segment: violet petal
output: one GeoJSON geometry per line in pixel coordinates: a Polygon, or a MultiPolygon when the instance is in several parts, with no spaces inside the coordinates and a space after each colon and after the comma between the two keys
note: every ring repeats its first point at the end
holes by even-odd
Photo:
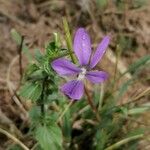
{"type": "Polygon", "coordinates": [[[73,63],[68,60],[63,58],[61,58],[54,60],[51,64],[53,69],[61,76],[64,75],[73,75],[77,74],[82,70],[80,68],[76,67],[73,63]]]}
{"type": "Polygon", "coordinates": [[[84,28],[79,28],[76,32],[75,34],[73,47],[74,49],[74,51],[78,59],[81,66],[86,65],[90,62],[89,61],[91,53],[91,43],[90,38],[88,34],[85,30],[84,28]]]}
{"type": "Polygon", "coordinates": [[[106,48],[107,48],[110,41],[110,37],[109,36],[105,36],[102,41],[98,46],[94,54],[92,55],[90,63],[90,68],[94,68],[101,59],[106,50],[106,48]]]}
{"type": "Polygon", "coordinates": [[[93,83],[101,83],[107,79],[108,78],[108,74],[106,72],[102,71],[89,71],[88,73],[87,71],[86,78],[92,82],[93,83]]]}
{"type": "Polygon", "coordinates": [[[61,87],[61,91],[70,98],[74,100],[78,100],[81,99],[82,95],[83,97],[84,87],[83,82],[79,80],[74,80],[70,81],[65,84],[61,87]]]}

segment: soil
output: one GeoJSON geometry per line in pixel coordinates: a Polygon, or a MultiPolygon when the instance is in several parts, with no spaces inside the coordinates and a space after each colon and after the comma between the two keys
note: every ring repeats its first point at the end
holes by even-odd
{"type": "MultiPolygon", "coordinates": [[[[147,4],[137,8],[131,3],[126,3],[124,10],[119,9],[111,2],[104,8],[99,7],[94,0],[79,0],[75,1],[65,0],[20,0],[22,1],[14,0],[7,1],[5,0],[0,0],[0,72],[0,126],[12,131],[19,128],[22,133],[18,132],[18,136],[19,136],[27,131],[20,128],[20,122],[27,123],[26,112],[24,109],[28,109],[30,107],[30,103],[22,103],[23,108],[18,108],[12,97],[11,89],[15,91],[18,86],[20,77],[19,72],[17,54],[18,56],[18,47],[12,38],[10,32],[11,34],[12,29],[16,29],[20,34],[24,36],[25,42],[33,54],[35,48],[38,48],[42,51],[44,51],[45,44],[49,42],[53,37],[53,32],[59,32],[61,35],[62,43],[65,47],[62,19],[63,15],[67,17],[71,30],[75,31],[77,27],[81,26],[86,28],[92,36],[92,41],[94,42],[93,47],[95,47],[101,39],[103,35],[108,34],[111,36],[110,50],[115,55],[117,45],[121,35],[128,39],[132,39],[132,43],[131,46],[125,45],[122,54],[121,61],[126,68],[135,61],[144,56],[149,54],[150,50],[150,12],[150,1],[147,1],[147,4]],[[11,90],[10,88],[7,79],[9,73],[10,75],[11,90]]],[[[140,93],[150,87],[148,82],[140,82],[130,89],[128,94],[124,96],[122,103],[126,102],[131,95],[140,93]]],[[[112,77],[113,75],[115,63],[114,65],[106,55],[101,62],[100,68],[108,71],[112,77]]],[[[12,142],[5,138],[7,137],[0,135],[0,139],[3,138],[0,142],[0,149],[5,149],[6,146],[12,142]]],[[[149,69],[146,69],[139,75],[144,78],[148,77],[149,69]]],[[[28,60],[24,54],[23,57],[23,70],[26,66],[28,60]]],[[[144,121],[149,120],[149,115],[145,114],[142,118],[144,121]]],[[[142,101],[146,101],[144,97],[142,101]]],[[[145,98],[148,100],[149,96],[145,98]]],[[[149,121],[148,125],[150,125],[149,121]]],[[[148,146],[147,141],[146,144],[148,146]]]]}

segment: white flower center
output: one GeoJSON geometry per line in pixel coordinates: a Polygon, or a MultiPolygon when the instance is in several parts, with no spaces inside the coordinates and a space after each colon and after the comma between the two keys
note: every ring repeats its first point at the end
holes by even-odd
{"type": "Polygon", "coordinates": [[[83,80],[85,77],[87,70],[85,68],[81,68],[81,72],[78,76],[78,80],[83,80]]]}

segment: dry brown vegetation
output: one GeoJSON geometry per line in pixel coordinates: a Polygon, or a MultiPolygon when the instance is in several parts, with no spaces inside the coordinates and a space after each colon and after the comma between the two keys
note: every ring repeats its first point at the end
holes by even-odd
{"type": "MultiPolygon", "coordinates": [[[[82,26],[88,30],[92,36],[92,41],[97,44],[103,35],[107,34],[111,35],[112,40],[111,41],[110,48],[102,62],[100,67],[108,71],[113,78],[114,72],[114,68],[116,60],[116,49],[119,36],[122,35],[133,40],[131,47],[125,47],[121,58],[119,61],[118,72],[122,73],[132,62],[149,53],[150,41],[150,3],[139,8],[133,8],[133,4],[126,1],[125,7],[123,11],[117,9],[117,7],[111,2],[104,8],[99,8],[94,0],[78,0],[74,1],[68,0],[0,0],[0,72],[0,126],[18,137],[29,146],[33,144],[31,140],[26,140],[28,135],[25,137],[22,136],[28,131],[28,118],[27,111],[30,107],[30,103],[22,102],[20,98],[15,95],[15,92],[18,86],[19,82],[18,55],[17,50],[18,48],[16,44],[13,40],[10,33],[14,28],[25,37],[25,41],[32,53],[35,48],[40,48],[43,52],[45,44],[53,37],[53,32],[59,32],[63,35],[64,34],[62,24],[62,17],[66,16],[69,22],[70,27],[72,31],[75,31],[77,27],[82,26]]],[[[120,103],[126,103],[130,97],[136,97],[146,90],[150,93],[149,85],[149,81],[140,81],[130,88],[128,94],[124,96],[120,103]]],[[[135,121],[133,126],[139,125],[138,122],[143,123],[142,125],[150,126],[150,114],[143,114],[141,118],[135,121]]],[[[0,150],[5,148],[13,142],[4,136],[5,135],[0,134],[0,150]]],[[[150,143],[147,141],[141,141],[141,150],[147,150],[150,149],[150,143]]],[[[149,69],[146,69],[139,75],[143,78],[148,78],[149,73],[149,69]]],[[[145,101],[149,100],[149,96],[141,97],[139,104],[145,101]]],[[[25,69],[27,62],[26,57],[23,55],[23,64],[25,69]]],[[[131,74],[127,74],[123,81],[127,78],[131,78],[131,74]]],[[[64,37],[62,35],[62,41],[64,41],[64,37]]],[[[93,47],[95,47],[94,43],[93,47]]]]}

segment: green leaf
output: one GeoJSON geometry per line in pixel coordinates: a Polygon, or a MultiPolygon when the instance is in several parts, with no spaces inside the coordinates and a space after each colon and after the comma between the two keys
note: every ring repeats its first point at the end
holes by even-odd
{"type": "Polygon", "coordinates": [[[46,103],[50,103],[58,99],[59,99],[58,93],[54,91],[53,92],[53,93],[48,95],[46,102],[45,100],[46,103]]]}
{"type": "Polygon", "coordinates": [[[135,128],[137,129],[132,129],[131,131],[127,133],[126,137],[128,137],[135,136],[140,134],[144,134],[147,130],[146,128],[135,128]]]}
{"type": "Polygon", "coordinates": [[[33,83],[25,82],[27,83],[23,86],[22,87],[19,93],[19,95],[27,99],[30,99],[34,101],[38,100],[40,98],[42,90],[42,85],[39,83],[33,83]]]}
{"type": "Polygon", "coordinates": [[[7,150],[22,150],[22,149],[19,145],[15,144],[16,145],[12,145],[7,148],[7,150]]]}
{"type": "Polygon", "coordinates": [[[57,48],[55,42],[51,42],[47,45],[46,50],[46,55],[50,57],[54,56],[57,52],[57,48]]]}
{"type": "Polygon", "coordinates": [[[137,140],[143,137],[145,135],[142,134],[137,135],[133,136],[123,139],[120,141],[116,143],[115,143],[112,145],[106,148],[105,150],[112,150],[117,149],[123,145],[135,140],[137,140]]]}
{"type": "Polygon", "coordinates": [[[70,117],[71,119],[70,110],[68,110],[63,117],[63,128],[62,126],[63,130],[63,134],[67,141],[68,142],[70,142],[71,138],[71,134],[72,128],[71,130],[72,125],[71,127],[71,122],[70,117]]]}
{"type": "Polygon", "coordinates": [[[142,7],[142,6],[147,4],[148,0],[133,0],[133,7],[136,8],[142,7]]]}
{"type": "Polygon", "coordinates": [[[116,6],[117,6],[119,10],[124,10],[125,6],[124,4],[124,0],[115,0],[116,6]]]}
{"type": "Polygon", "coordinates": [[[119,90],[117,95],[116,100],[121,99],[121,98],[125,93],[128,89],[128,87],[132,84],[133,80],[129,80],[125,82],[120,86],[122,87],[119,87],[119,90]]]}
{"type": "Polygon", "coordinates": [[[35,55],[34,56],[36,60],[38,63],[42,63],[44,59],[44,57],[41,53],[39,49],[35,49],[35,55]]]}
{"type": "MultiPolygon", "coordinates": [[[[18,45],[22,44],[21,43],[22,38],[20,34],[14,29],[11,30],[11,35],[13,39],[17,44],[18,45]]],[[[32,56],[30,52],[29,51],[28,47],[24,44],[26,43],[23,43],[22,51],[25,53],[30,61],[32,60],[32,56]]]]}
{"type": "Polygon", "coordinates": [[[41,112],[40,107],[36,106],[33,106],[31,110],[29,112],[29,116],[31,119],[32,123],[36,123],[39,122],[39,121],[41,117],[41,112]]]}
{"type": "Polygon", "coordinates": [[[61,45],[60,34],[55,32],[54,35],[54,39],[56,47],[59,47],[57,48],[61,47],[61,45]]]}
{"type": "Polygon", "coordinates": [[[107,0],[97,0],[98,5],[102,8],[106,7],[108,3],[107,0]]]}
{"type": "Polygon", "coordinates": [[[133,108],[129,110],[128,111],[128,115],[132,115],[139,114],[143,113],[147,111],[150,111],[150,107],[140,107],[138,108],[133,108]]]}
{"type": "Polygon", "coordinates": [[[127,70],[127,71],[124,72],[121,76],[122,76],[129,72],[132,74],[135,74],[138,70],[139,69],[143,66],[150,61],[150,55],[145,55],[147,56],[144,56],[135,62],[136,63],[131,64],[127,70]]]}
{"type": "Polygon", "coordinates": [[[14,29],[11,30],[11,35],[14,41],[16,41],[17,45],[20,45],[21,43],[21,35],[14,29]]]}
{"type": "Polygon", "coordinates": [[[33,72],[32,71],[32,75],[31,73],[29,77],[26,78],[29,80],[35,81],[44,79],[46,77],[46,73],[42,70],[38,69],[40,70],[37,70],[33,72]]]}
{"type": "Polygon", "coordinates": [[[95,141],[94,144],[96,148],[94,149],[99,150],[104,150],[105,145],[107,142],[109,138],[109,137],[105,130],[101,129],[103,130],[97,130],[95,137],[95,141]]]}
{"type": "Polygon", "coordinates": [[[56,124],[52,124],[49,126],[40,126],[36,129],[35,136],[40,145],[43,149],[44,150],[61,150],[62,148],[62,134],[60,129],[56,124]]]}
{"type": "Polygon", "coordinates": [[[137,44],[134,38],[127,36],[125,36],[121,34],[118,36],[118,42],[122,49],[122,53],[125,54],[129,53],[129,50],[133,51],[134,53],[137,49],[137,44]]]}
{"type": "Polygon", "coordinates": [[[29,64],[25,72],[26,75],[29,76],[36,71],[40,69],[39,68],[36,64],[29,64]]]}

